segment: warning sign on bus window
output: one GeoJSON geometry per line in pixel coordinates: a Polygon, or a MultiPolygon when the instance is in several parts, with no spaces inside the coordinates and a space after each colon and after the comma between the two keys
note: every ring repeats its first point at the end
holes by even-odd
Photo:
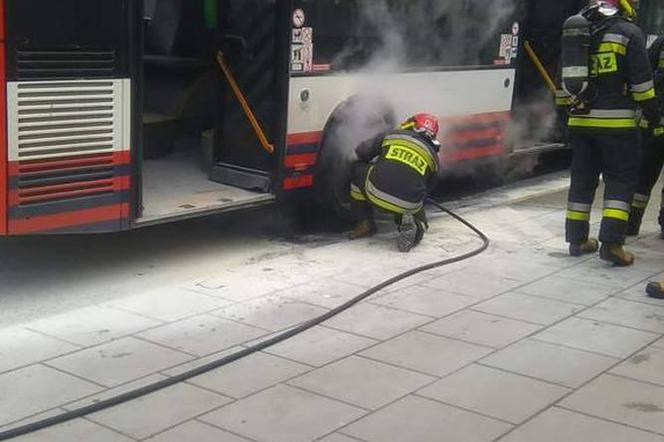
{"type": "Polygon", "coordinates": [[[302,28],[294,28],[292,31],[291,54],[291,72],[301,73],[304,72],[313,72],[313,29],[310,27],[304,27],[302,28]]]}

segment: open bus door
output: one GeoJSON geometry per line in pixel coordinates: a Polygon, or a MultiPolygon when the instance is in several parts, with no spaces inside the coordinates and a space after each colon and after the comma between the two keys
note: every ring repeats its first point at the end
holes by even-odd
{"type": "Polygon", "coordinates": [[[7,167],[0,190],[7,186],[6,206],[0,209],[0,215],[7,216],[0,226],[8,234],[107,232],[128,229],[132,204],[132,157],[135,147],[131,122],[133,89],[136,70],[130,43],[135,34],[136,0],[1,0],[5,8],[6,81],[7,167]]]}
{"type": "Polygon", "coordinates": [[[275,170],[285,141],[289,73],[288,64],[289,1],[242,0],[222,0],[221,5],[220,47],[224,52],[231,79],[220,74],[219,111],[217,115],[214,164],[210,172],[210,178],[218,182],[250,190],[265,192],[277,190],[273,184],[277,179],[275,170]],[[229,86],[232,81],[236,82],[258,123],[257,127],[251,126],[247,113],[229,86]],[[267,139],[276,149],[272,153],[261,143],[258,131],[262,131],[267,139]]]}

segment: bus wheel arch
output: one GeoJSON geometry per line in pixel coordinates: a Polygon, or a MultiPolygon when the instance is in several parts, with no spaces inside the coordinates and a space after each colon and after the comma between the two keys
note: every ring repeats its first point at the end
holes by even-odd
{"type": "Polygon", "coordinates": [[[375,136],[384,131],[394,129],[396,122],[396,116],[393,107],[384,99],[377,97],[354,95],[340,103],[333,111],[325,124],[319,148],[314,183],[314,199],[316,206],[325,213],[331,213],[342,219],[347,221],[351,220],[349,191],[348,187],[352,165],[355,160],[355,148],[362,142],[375,136]]]}

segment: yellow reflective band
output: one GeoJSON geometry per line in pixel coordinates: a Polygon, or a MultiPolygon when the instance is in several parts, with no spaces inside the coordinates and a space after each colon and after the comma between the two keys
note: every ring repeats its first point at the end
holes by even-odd
{"type": "Polygon", "coordinates": [[[616,53],[624,56],[627,52],[627,48],[623,45],[618,43],[612,42],[605,42],[601,43],[597,51],[599,53],[616,53]]]}
{"type": "Polygon", "coordinates": [[[636,122],[634,118],[626,119],[610,119],[592,118],[574,117],[570,117],[568,121],[568,126],[573,127],[596,128],[614,128],[618,129],[627,128],[636,128],[636,122]]]}
{"type": "Polygon", "coordinates": [[[402,147],[408,148],[418,153],[427,163],[431,171],[438,171],[438,162],[433,158],[431,154],[426,147],[418,145],[417,143],[409,141],[408,139],[395,137],[393,138],[386,138],[382,146],[383,147],[389,150],[391,146],[396,145],[402,147]]]}
{"type": "Polygon", "coordinates": [[[664,68],[664,58],[660,58],[659,61],[658,67],[660,68],[664,68]]]}
{"type": "Polygon", "coordinates": [[[405,146],[395,145],[389,146],[385,159],[397,161],[409,166],[423,176],[425,175],[428,167],[425,159],[417,152],[415,150],[405,146]]]}
{"type": "Polygon", "coordinates": [[[647,208],[648,202],[634,201],[633,200],[632,207],[640,209],[644,209],[647,208]]]}
{"type": "Polygon", "coordinates": [[[352,199],[356,200],[357,201],[366,201],[365,195],[360,192],[355,190],[351,190],[350,194],[352,199]]]}
{"type": "Polygon", "coordinates": [[[590,214],[591,213],[568,210],[566,214],[566,218],[569,220],[578,221],[589,221],[590,219],[590,214]]]}
{"type": "Polygon", "coordinates": [[[651,99],[654,99],[656,96],[655,90],[656,89],[652,88],[648,90],[647,91],[638,93],[639,92],[635,92],[631,95],[633,95],[634,102],[635,101],[639,102],[651,99]]]}
{"type": "Polygon", "coordinates": [[[608,208],[603,210],[603,217],[606,218],[616,219],[622,221],[627,222],[629,219],[629,212],[617,209],[610,209],[608,208]]]}
{"type": "Polygon", "coordinates": [[[645,118],[641,118],[639,122],[639,127],[643,129],[647,129],[649,128],[649,124],[647,120],[645,118]]]}
{"type": "Polygon", "coordinates": [[[653,135],[657,137],[659,137],[664,136],[664,127],[658,127],[653,130],[653,135]]]}
{"type": "Polygon", "coordinates": [[[571,97],[566,97],[564,98],[556,98],[555,100],[555,104],[558,106],[567,106],[571,105],[573,101],[571,97]]]}
{"type": "Polygon", "coordinates": [[[591,56],[591,73],[592,75],[613,73],[618,71],[618,65],[615,53],[599,53],[591,56]]]}

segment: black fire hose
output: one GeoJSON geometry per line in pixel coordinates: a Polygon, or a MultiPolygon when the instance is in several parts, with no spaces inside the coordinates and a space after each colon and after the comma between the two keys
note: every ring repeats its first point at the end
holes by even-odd
{"type": "Polygon", "coordinates": [[[420,266],[404,272],[374,286],[352,299],[322,315],[250,347],[188,371],[124,393],[57,415],[0,432],[0,441],[6,440],[40,430],[97,412],[149,394],[200,375],[228,364],[284,341],[328,320],[381,290],[416,274],[429,270],[445,266],[468,259],[481,253],[487,249],[490,243],[489,238],[481,231],[463,218],[429,198],[428,202],[466,226],[482,239],[482,245],[474,250],[459,256],[420,266]]]}

